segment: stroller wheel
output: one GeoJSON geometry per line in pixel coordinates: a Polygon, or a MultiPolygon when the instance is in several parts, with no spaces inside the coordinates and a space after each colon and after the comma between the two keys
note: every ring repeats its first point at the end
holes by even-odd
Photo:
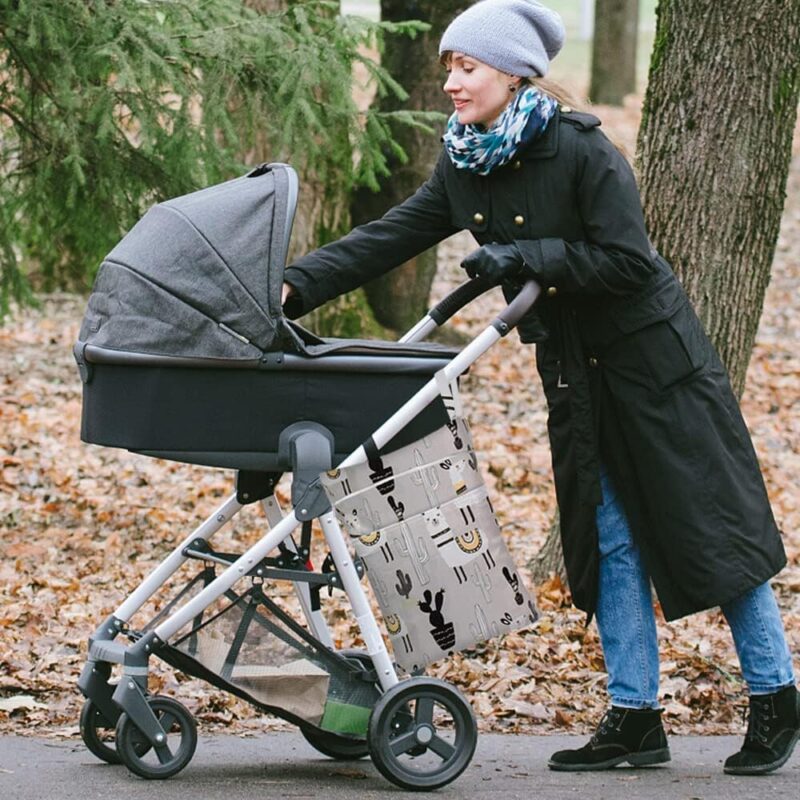
{"type": "Polygon", "coordinates": [[[114,730],[116,719],[112,720],[108,719],[91,700],[86,700],[81,710],[79,722],[81,738],[89,751],[103,761],[109,764],[120,764],[122,761],[116,750],[114,742],[114,730]]]}
{"type": "Polygon", "coordinates": [[[424,677],[414,677],[397,684],[385,693],[374,706],[370,719],[368,739],[372,761],[381,773],[394,784],[409,790],[432,790],[448,784],[460,775],[470,762],[477,744],[477,726],[469,704],[457,689],[442,680],[424,677]]]}
{"type": "Polygon", "coordinates": [[[319,752],[330,758],[345,761],[362,759],[370,753],[366,740],[340,735],[334,733],[313,728],[301,727],[300,731],[308,743],[319,752]]]}
{"type": "Polygon", "coordinates": [[[117,723],[116,730],[117,752],[125,765],[132,772],[145,779],[166,779],[176,774],[186,766],[193,756],[197,743],[197,732],[193,717],[183,705],[170,697],[156,696],[146,699],[167,734],[167,742],[154,747],[126,713],[122,713],[117,723]]]}

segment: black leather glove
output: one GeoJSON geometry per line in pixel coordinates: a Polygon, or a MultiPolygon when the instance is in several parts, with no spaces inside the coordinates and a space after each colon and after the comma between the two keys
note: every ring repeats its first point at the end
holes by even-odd
{"type": "Polygon", "coordinates": [[[496,285],[509,280],[519,275],[524,265],[524,260],[516,244],[504,244],[493,243],[484,245],[470,254],[461,262],[461,266],[471,279],[481,275],[496,285]]]}

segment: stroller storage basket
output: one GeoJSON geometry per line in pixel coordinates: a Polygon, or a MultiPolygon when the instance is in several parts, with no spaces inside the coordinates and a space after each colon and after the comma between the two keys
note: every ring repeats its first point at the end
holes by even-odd
{"type": "MultiPolygon", "coordinates": [[[[277,603],[265,594],[261,582],[254,583],[242,593],[226,592],[224,605],[215,613],[193,621],[189,630],[178,637],[172,645],[162,647],[158,654],[164,661],[185,673],[202,679],[245,700],[267,712],[304,727],[310,726],[339,734],[365,737],[370,712],[380,693],[374,681],[368,680],[360,660],[333,653],[318,642],[277,603]]],[[[208,577],[201,572],[188,586],[200,578],[206,583],[208,577]]]]}

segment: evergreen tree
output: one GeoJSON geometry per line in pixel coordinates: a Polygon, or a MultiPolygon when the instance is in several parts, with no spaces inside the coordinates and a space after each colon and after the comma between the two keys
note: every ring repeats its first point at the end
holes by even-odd
{"type": "Polygon", "coordinates": [[[0,314],[12,299],[31,299],[30,287],[87,289],[101,258],[153,202],[240,174],[257,133],[265,134],[273,149],[270,160],[284,160],[311,172],[346,198],[356,185],[373,185],[387,172],[385,150],[393,147],[390,118],[413,122],[412,114],[359,113],[352,97],[352,65],[362,62],[382,92],[405,93],[386,71],[363,55],[363,47],[386,31],[415,33],[417,25],[380,23],[338,14],[339,3],[322,0],[289,3],[272,13],[260,13],[235,0],[0,0],[0,314]]]}

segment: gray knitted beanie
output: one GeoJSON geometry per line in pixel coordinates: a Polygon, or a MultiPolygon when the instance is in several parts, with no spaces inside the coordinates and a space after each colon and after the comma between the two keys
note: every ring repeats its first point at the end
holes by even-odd
{"type": "Polygon", "coordinates": [[[443,34],[439,48],[439,54],[448,51],[463,53],[508,74],[521,77],[543,76],[548,72],[549,62],[561,49],[566,34],[560,15],[533,0],[481,0],[456,17],[443,34]]]}

